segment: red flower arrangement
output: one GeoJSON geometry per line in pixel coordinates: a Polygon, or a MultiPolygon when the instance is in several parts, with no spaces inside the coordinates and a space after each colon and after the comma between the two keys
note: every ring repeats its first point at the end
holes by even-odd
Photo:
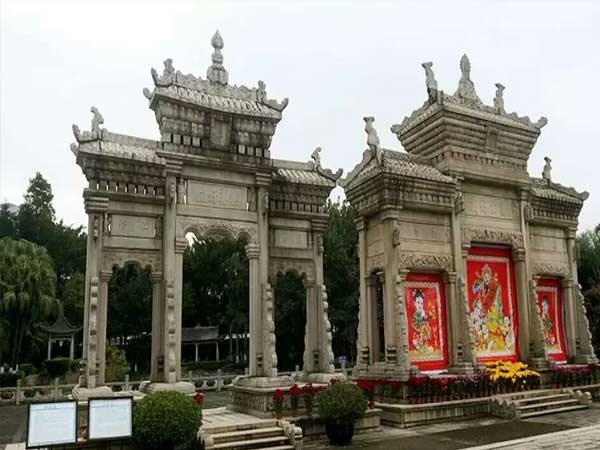
{"type": "Polygon", "coordinates": [[[311,417],[313,412],[313,405],[314,397],[317,393],[317,389],[315,389],[311,383],[307,383],[302,389],[302,394],[304,401],[305,411],[307,416],[311,417]]]}
{"type": "Polygon", "coordinates": [[[299,402],[299,398],[302,394],[303,390],[296,384],[294,384],[290,389],[290,402],[291,406],[292,414],[295,418],[298,414],[299,402]]]}
{"type": "Polygon", "coordinates": [[[280,420],[283,416],[283,403],[285,394],[284,393],[281,389],[276,389],[273,394],[273,402],[275,410],[276,418],[280,420]]]}
{"type": "Polygon", "coordinates": [[[193,396],[193,400],[199,405],[202,405],[204,400],[204,395],[201,393],[203,392],[198,392],[193,396]]]}
{"type": "Polygon", "coordinates": [[[374,394],[376,383],[372,380],[361,379],[357,381],[357,387],[359,387],[367,397],[369,403],[368,404],[369,409],[373,409],[375,405],[374,400],[374,394]]]}

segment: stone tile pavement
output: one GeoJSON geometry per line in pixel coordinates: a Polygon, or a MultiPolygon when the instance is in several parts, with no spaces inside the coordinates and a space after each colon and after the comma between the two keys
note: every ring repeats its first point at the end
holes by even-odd
{"type": "Polygon", "coordinates": [[[494,450],[498,449],[525,450],[551,450],[555,449],[566,450],[591,450],[600,448],[600,425],[594,425],[586,427],[578,428],[521,439],[502,442],[489,445],[471,447],[464,450],[494,450]]]}

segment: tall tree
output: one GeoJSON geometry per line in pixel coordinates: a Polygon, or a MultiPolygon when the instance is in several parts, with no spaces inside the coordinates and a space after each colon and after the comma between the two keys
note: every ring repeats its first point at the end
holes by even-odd
{"type": "Polygon", "coordinates": [[[28,188],[24,196],[24,202],[20,207],[17,216],[17,221],[20,238],[42,245],[46,242],[50,240],[55,218],[55,212],[52,204],[53,196],[51,187],[47,180],[38,172],[30,181],[28,188]]]}
{"type": "Polygon", "coordinates": [[[585,300],[588,317],[592,334],[594,347],[598,352],[600,349],[600,225],[598,225],[595,230],[582,233],[577,239],[578,271],[578,280],[581,285],[585,300]]]}
{"type": "Polygon", "coordinates": [[[13,350],[11,361],[14,365],[20,362],[21,351],[24,337],[31,332],[32,324],[44,320],[54,304],[56,277],[51,260],[44,248],[24,240],[15,240],[3,237],[0,241],[0,308],[8,324],[9,329],[8,334],[10,344],[13,350]]]}
{"type": "Polygon", "coordinates": [[[10,212],[8,203],[0,204],[0,238],[5,237],[16,238],[17,236],[16,215],[10,212]]]}
{"type": "Polygon", "coordinates": [[[324,277],[328,295],[330,321],[332,325],[333,339],[333,350],[335,355],[347,355],[352,362],[355,357],[358,321],[359,279],[358,235],[354,222],[355,212],[348,202],[336,203],[329,201],[327,207],[329,215],[327,228],[324,234],[324,277]]]}

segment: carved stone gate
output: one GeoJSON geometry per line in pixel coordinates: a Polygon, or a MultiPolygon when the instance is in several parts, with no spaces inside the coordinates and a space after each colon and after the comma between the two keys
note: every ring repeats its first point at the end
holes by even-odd
{"type": "Polygon", "coordinates": [[[151,270],[153,286],[151,379],[144,390],[173,389],[189,391],[194,387],[181,381],[182,265],[187,233],[192,232],[199,238],[216,234],[245,239],[249,262],[250,326],[249,371],[251,378],[277,376],[277,357],[275,351],[272,280],[280,273],[293,270],[303,274],[306,281],[307,311],[305,370],[309,375],[333,373],[331,331],[328,319],[326,290],[323,281],[322,234],[326,224],[325,201],[340,175],[320,167],[319,148],[313,153],[311,162],[303,163],[271,159],[271,141],[288,101],[268,100],[264,83],[260,80],[256,88],[230,85],[221,52],[223,41],[218,31],[211,41],[214,51],[206,79],[175,71],[171,59],[165,61],[162,76],[152,69],[154,90],[143,89],[159,125],[161,140],[157,141],[113,133],[103,128],[103,118],[94,106],[91,131],[81,131],[75,124],[72,128],[78,143],[70,146],[89,183],[83,194],[88,218],[88,231],[84,330],[83,371],[76,392],[79,396],[109,394],[104,384],[108,281],[114,268],[133,261],[151,270]]]}

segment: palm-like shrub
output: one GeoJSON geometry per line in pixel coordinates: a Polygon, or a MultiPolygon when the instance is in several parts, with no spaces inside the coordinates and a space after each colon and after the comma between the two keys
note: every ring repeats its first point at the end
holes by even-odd
{"type": "Polygon", "coordinates": [[[33,323],[44,320],[51,309],[56,304],[55,299],[56,276],[52,261],[45,248],[25,240],[15,240],[3,237],[0,241],[0,310],[5,318],[8,331],[9,345],[13,352],[12,357],[12,364],[18,363],[24,338],[31,330],[33,323]]]}

